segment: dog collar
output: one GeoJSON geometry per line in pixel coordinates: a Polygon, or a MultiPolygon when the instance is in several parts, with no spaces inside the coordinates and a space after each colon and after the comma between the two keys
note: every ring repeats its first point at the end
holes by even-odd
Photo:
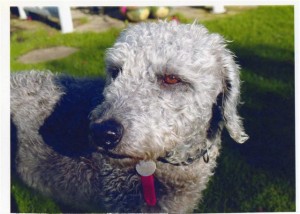
{"type": "MultiPolygon", "coordinates": [[[[137,173],[140,175],[143,192],[144,199],[148,206],[155,206],[157,201],[156,196],[156,194],[154,182],[154,173],[156,169],[156,164],[155,162],[150,160],[151,161],[141,161],[137,163],[136,168],[137,173]]],[[[160,161],[164,163],[168,163],[176,166],[189,165],[191,164],[202,157],[205,163],[209,163],[209,149],[210,149],[212,145],[208,148],[199,150],[193,157],[188,157],[185,161],[179,162],[175,162],[171,159],[174,153],[175,152],[168,152],[168,154],[164,157],[157,158],[159,162],[160,161]]]]}

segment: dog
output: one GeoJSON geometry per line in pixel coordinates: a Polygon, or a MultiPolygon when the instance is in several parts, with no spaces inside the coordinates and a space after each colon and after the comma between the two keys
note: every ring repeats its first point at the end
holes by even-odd
{"type": "Polygon", "coordinates": [[[176,22],[161,21],[156,23],[141,23],[131,26],[123,31],[113,46],[106,51],[106,82],[100,79],[78,78],[55,74],[48,71],[40,71],[18,72],[11,75],[11,110],[12,144],[15,149],[14,159],[16,172],[26,184],[59,201],[87,212],[159,212],[182,213],[191,212],[199,202],[216,165],[216,161],[221,147],[221,131],[225,127],[232,139],[239,143],[244,143],[248,138],[237,110],[239,102],[240,90],[239,68],[232,53],[226,46],[226,41],[218,34],[209,32],[204,26],[196,24],[180,24],[176,22]]]}

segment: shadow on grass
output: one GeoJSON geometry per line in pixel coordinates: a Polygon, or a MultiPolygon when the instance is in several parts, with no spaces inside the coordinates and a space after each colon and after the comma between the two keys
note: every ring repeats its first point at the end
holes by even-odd
{"type": "Polygon", "coordinates": [[[241,113],[245,119],[245,127],[251,138],[249,142],[242,146],[242,153],[254,167],[263,168],[275,176],[281,175],[289,179],[295,180],[295,107],[294,76],[295,72],[294,65],[294,61],[283,59],[276,59],[276,54],[281,53],[286,56],[292,56],[294,59],[294,54],[285,50],[264,46],[259,46],[249,51],[241,49],[237,49],[240,64],[250,75],[245,78],[242,87],[242,97],[245,103],[241,108],[241,113]],[[252,72],[264,80],[279,81],[285,84],[281,89],[274,87],[266,88],[255,85],[250,80],[252,72]],[[262,57],[254,54],[256,49],[260,51],[264,50],[269,53],[270,58],[262,57]]]}
{"type": "Polygon", "coordinates": [[[266,46],[262,47],[258,47],[245,48],[237,47],[232,48],[238,57],[238,61],[242,68],[242,100],[244,104],[240,106],[240,113],[244,120],[245,129],[251,138],[246,143],[241,145],[233,142],[226,131],[223,134],[223,150],[218,160],[218,166],[208,188],[204,194],[204,198],[197,212],[244,212],[295,211],[295,103],[294,80],[294,63],[293,59],[294,53],[284,50],[266,46]],[[272,83],[276,84],[278,81],[285,84],[280,87],[272,87],[272,83]],[[268,52],[270,57],[263,57],[261,52],[268,52]],[[278,52],[283,56],[290,56],[280,59],[278,52]],[[265,83],[269,81],[270,87],[265,87],[265,83]]]}
{"type": "Polygon", "coordinates": [[[277,79],[281,81],[285,81],[294,82],[294,61],[289,60],[294,58],[294,52],[288,51],[290,50],[276,48],[264,45],[261,45],[257,47],[252,47],[247,49],[239,47],[233,47],[235,53],[237,53],[238,57],[239,64],[241,65],[242,69],[245,68],[261,76],[266,78],[277,79]]]}
{"type": "Polygon", "coordinates": [[[257,89],[249,85],[245,84],[245,92],[244,96],[251,96],[259,100],[263,101],[261,109],[257,109],[244,105],[241,111],[245,118],[245,123],[246,129],[251,137],[250,141],[244,145],[243,153],[255,167],[262,167],[276,175],[284,173],[283,175],[291,178],[295,176],[295,115],[294,98],[286,98],[270,92],[256,93],[257,89]]]}

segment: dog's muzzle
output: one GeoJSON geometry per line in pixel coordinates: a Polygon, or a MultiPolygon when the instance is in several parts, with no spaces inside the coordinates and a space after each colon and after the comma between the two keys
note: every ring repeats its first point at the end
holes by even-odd
{"type": "MultiPolygon", "coordinates": [[[[123,136],[124,128],[122,124],[118,122],[114,119],[109,119],[102,122],[97,122],[91,123],[90,128],[90,134],[92,138],[93,143],[97,146],[99,152],[103,153],[112,158],[116,159],[133,158],[128,156],[120,154],[117,154],[112,151],[120,142],[123,136]]],[[[174,148],[174,150],[169,152],[164,156],[157,159],[159,161],[165,163],[171,164],[175,166],[185,166],[191,164],[202,157],[205,163],[209,163],[209,151],[213,145],[211,145],[207,148],[200,149],[192,156],[187,156],[183,159],[176,158],[178,151],[175,151],[179,148],[174,148]]]]}

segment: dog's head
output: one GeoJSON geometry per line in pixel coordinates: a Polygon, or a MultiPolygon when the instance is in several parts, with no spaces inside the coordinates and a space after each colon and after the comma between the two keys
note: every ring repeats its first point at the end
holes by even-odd
{"type": "Polygon", "coordinates": [[[239,143],[243,143],[248,137],[244,131],[241,119],[237,112],[240,90],[239,67],[235,62],[233,54],[227,49],[225,40],[219,34],[211,34],[203,26],[195,24],[188,25],[180,24],[173,22],[143,23],[133,26],[123,31],[113,47],[108,50],[106,59],[107,69],[107,85],[104,91],[105,102],[91,113],[91,136],[94,143],[116,157],[129,157],[137,159],[156,159],[175,149],[183,159],[191,149],[195,152],[212,144],[220,141],[220,131],[224,124],[232,138],[239,143]]]}

